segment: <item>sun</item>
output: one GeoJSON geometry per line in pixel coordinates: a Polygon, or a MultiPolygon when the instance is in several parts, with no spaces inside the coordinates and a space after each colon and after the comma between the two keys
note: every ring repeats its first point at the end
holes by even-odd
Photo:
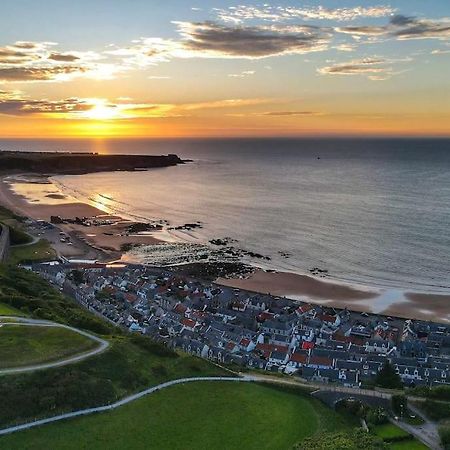
{"type": "Polygon", "coordinates": [[[84,118],[94,120],[110,120],[120,118],[120,112],[116,105],[107,104],[105,100],[95,99],[95,102],[93,102],[93,107],[83,113],[84,118]]]}

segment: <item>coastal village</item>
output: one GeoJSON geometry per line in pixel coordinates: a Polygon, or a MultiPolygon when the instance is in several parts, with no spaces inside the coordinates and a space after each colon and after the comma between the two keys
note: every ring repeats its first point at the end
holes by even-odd
{"type": "Polygon", "coordinates": [[[288,374],[315,382],[334,383],[357,388],[371,385],[386,360],[390,361],[406,386],[431,386],[450,383],[450,326],[426,321],[401,319],[386,316],[335,309],[315,304],[236,289],[190,278],[162,268],[153,268],[140,265],[123,265],[109,267],[103,264],[35,264],[30,267],[88,309],[131,332],[144,334],[168,346],[221,364],[288,374]]]}

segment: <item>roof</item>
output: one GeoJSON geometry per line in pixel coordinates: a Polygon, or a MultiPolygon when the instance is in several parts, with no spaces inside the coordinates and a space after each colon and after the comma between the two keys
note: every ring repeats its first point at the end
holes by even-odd
{"type": "Polygon", "coordinates": [[[306,364],[308,358],[306,354],[296,352],[291,355],[290,360],[296,363],[302,364],[306,364]]]}
{"type": "Polygon", "coordinates": [[[309,362],[310,365],[329,366],[331,367],[333,363],[331,359],[326,357],[316,356],[311,356],[309,362]]]}
{"type": "Polygon", "coordinates": [[[196,322],[194,320],[186,318],[182,318],[180,322],[183,325],[188,328],[194,328],[196,324],[196,322]]]}

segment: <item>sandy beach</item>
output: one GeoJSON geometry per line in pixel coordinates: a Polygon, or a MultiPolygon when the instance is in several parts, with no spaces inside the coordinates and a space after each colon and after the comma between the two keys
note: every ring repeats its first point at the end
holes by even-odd
{"type": "Polygon", "coordinates": [[[27,183],[26,177],[19,179],[19,187],[16,192],[14,188],[15,178],[4,176],[0,178],[0,203],[18,215],[38,220],[50,221],[50,216],[59,216],[66,219],[74,219],[78,217],[96,217],[114,222],[106,225],[87,227],[79,224],[67,223],[57,225],[55,232],[46,232],[43,238],[47,239],[59,254],[67,257],[108,261],[120,258],[122,254],[121,247],[125,244],[137,245],[142,244],[157,244],[162,242],[152,235],[130,235],[125,231],[133,222],[121,218],[115,215],[111,215],[91,205],[79,202],[74,199],[54,192],[55,187],[44,178],[40,180],[33,177],[31,182],[27,183]],[[59,234],[59,230],[71,237],[72,245],[61,243],[59,234]],[[19,193],[26,192],[29,196],[20,195],[19,193]]]}
{"type": "Polygon", "coordinates": [[[372,289],[359,286],[354,286],[335,282],[329,279],[325,280],[316,278],[312,276],[285,272],[267,272],[259,269],[245,278],[221,278],[217,280],[218,284],[245,289],[255,292],[264,293],[323,304],[329,306],[340,308],[347,308],[351,310],[371,312],[400,317],[427,320],[445,323],[450,323],[450,295],[441,295],[422,293],[410,293],[399,290],[381,289],[372,289]]]}

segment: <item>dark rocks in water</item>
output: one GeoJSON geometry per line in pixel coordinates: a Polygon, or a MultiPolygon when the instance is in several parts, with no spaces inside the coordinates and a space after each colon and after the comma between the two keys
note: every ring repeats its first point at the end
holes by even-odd
{"type": "Polygon", "coordinates": [[[53,224],[63,224],[65,223],[64,219],[63,219],[59,216],[51,216],[50,218],[50,222],[53,224]]]}
{"type": "Polygon", "coordinates": [[[328,275],[328,270],[326,269],[321,269],[318,267],[314,267],[310,269],[309,268],[309,272],[313,275],[318,275],[324,277],[328,275]]]}
{"type": "Polygon", "coordinates": [[[195,222],[197,223],[186,223],[186,224],[170,228],[168,229],[175,230],[185,230],[189,231],[195,229],[202,228],[202,224],[199,222],[195,222]]]}
{"type": "Polygon", "coordinates": [[[292,255],[288,252],[282,251],[278,251],[278,254],[283,257],[286,258],[288,258],[292,255]]]}
{"type": "Polygon", "coordinates": [[[136,222],[138,223],[134,223],[129,226],[128,225],[127,232],[130,233],[138,233],[142,232],[160,230],[163,228],[162,225],[158,224],[148,223],[136,222]]]}
{"type": "Polygon", "coordinates": [[[227,247],[223,248],[220,250],[225,254],[236,257],[242,257],[247,256],[252,258],[263,259],[268,261],[271,260],[271,257],[267,256],[251,251],[243,249],[236,248],[232,246],[227,247]]]}
{"type": "Polygon", "coordinates": [[[255,270],[249,266],[239,262],[207,262],[205,263],[199,262],[189,264],[173,266],[169,267],[171,271],[177,272],[190,277],[213,281],[220,277],[225,278],[230,278],[237,277],[252,273],[255,270]]]}
{"type": "Polygon", "coordinates": [[[237,241],[236,240],[229,237],[225,237],[225,238],[218,239],[220,238],[210,240],[209,243],[218,246],[225,246],[237,241]]]}

